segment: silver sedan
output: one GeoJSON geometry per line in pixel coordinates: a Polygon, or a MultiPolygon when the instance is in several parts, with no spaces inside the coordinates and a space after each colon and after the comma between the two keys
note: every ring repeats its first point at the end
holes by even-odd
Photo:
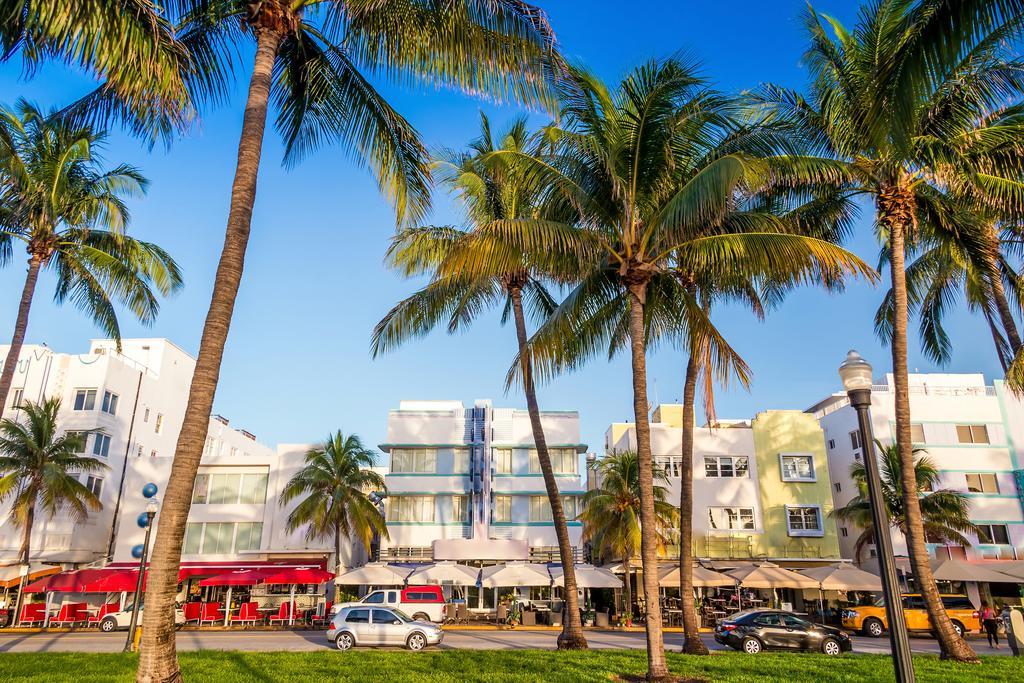
{"type": "Polygon", "coordinates": [[[438,645],[444,636],[440,626],[434,623],[414,620],[397,609],[381,607],[345,607],[334,616],[326,632],[328,640],[334,643],[339,650],[348,650],[355,646],[402,646],[414,651],[419,651],[430,645],[438,645]]]}

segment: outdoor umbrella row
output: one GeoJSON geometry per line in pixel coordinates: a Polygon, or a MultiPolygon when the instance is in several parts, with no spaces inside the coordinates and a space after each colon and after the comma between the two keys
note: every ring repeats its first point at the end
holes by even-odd
{"type": "MultiPolygon", "coordinates": [[[[336,582],[341,585],[357,585],[380,586],[428,584],[464,586],[480,586],[486,588],[505,587],[564,586],[564,574],[561,567],[535,563],[515,562],[493,565],[479,569],[451,562],[437,562],[416,569],[376,562],[345,572],[337,577],[336,582]]],[[[622,586],[622,581],[606,569],[583,564],[575,566],[578,588],[613,588],[622,586]]]]}

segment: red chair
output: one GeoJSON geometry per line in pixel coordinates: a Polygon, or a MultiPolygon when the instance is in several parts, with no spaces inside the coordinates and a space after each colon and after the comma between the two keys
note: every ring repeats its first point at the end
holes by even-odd
{"type": "Polygon", "coordinates": [[[120,611],[120,601],[114,601],[116,602],[106,603],[101,606],[96,615],[90,616],[89,617],[87,622],[89,626],[98,625],[106,615],[120,611]]]}
{"type": "Polygon", "coordinates": [[[50,620],[50,625],[69,625],[73,626],[78,623],[86,621],[83,611],[87,605],[84,603],[65,603],[60,609],[57,616],[50,620]]]}
{"type": "Polygon", "coordinates": [[[277,622],[286,623],[292,620],[293,608],[293,603],[289,602],[281,603],[278,613],[269,618],[269,623],[272,624],[276,621],[277,622]]]}
{"type": "Polygon", "coordinates": [[[18,621],[18,625],[28,625],[41,624],[45,622],[46,614],[46,603],[27,603],[22,606],[21,618],[18,621]]]}
{"type": "Polygon", "coordinates": [[[256,621],[260,619],[260,614],[258,610],[258,603],[254,601],[242,603],[238,614],[231,617],[231,623],[251,623],[255,625],[256,621]]]}
{"type": "Polygon", "coordinates": [[[329,621],[331,613],[331,609],[334,602],[328,601],[316,609],[311,620],[313,626],[324,625],[329,621]],[[321,607],[323,611],[320,611],[321,607]]]}
{"type": "Polygon", "coordinates": [[[225,619],[225,615],[221,608],[222,603],[217,602],[202,603],[201,615],[199,622],[200,626],[206,622],[215,623],[223,623],[225,619]]]}
{"type": "Polygon", "coordinates": [[[185,619],[185,623],[196,622],[198,623],[201,617],[201,613],[202,603],[196,602],[191,602],[189,603],[185,603],[183,607],[183,611],[185,619]]]}

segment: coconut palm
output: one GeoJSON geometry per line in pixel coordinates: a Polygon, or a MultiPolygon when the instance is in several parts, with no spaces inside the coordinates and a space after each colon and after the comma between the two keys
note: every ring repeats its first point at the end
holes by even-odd
{"type": "Polygon", "coordinates": [[[458,0],[440,3],[411,0],[383,3],[373,0],[259,0],[186,0],[181,6],[176,38],[189,49],[187,77],[196,99],[215,100],[231,90],[237,48],[254,49],[226,231],[185,412],[155,540],[149,578],[138,681],[166,681],[180,678],[174,643],[173,606],[181,548],[194,480],[198,469],[248,242],[267,115],[272,101],[288,164],[323,145],[335,142],[372,170],[383,192],[392,200],[400,223],[420,220],[429,202],[427,156],[413,127],[389,105],[364,74],[380,75],[395,81],[439,84],[501,99],[545,103],[548,80],[558,64],[553,35],[543,12],[519,0],[458,0]]]}
{"type": "MultiPolygon", "coordinates": [[[[29,565],[32,529],[38,514],[50,519],[57,513],[65,514],[77,522],[85,521],[88,514],[103,509],[99,500],[78,476],[107,469],[107,465],[96,458],[79,454],[84,450],[84,436],[78,433],[59,434],[58,418],[61,402],[59,398],[51,398],[38,403],[27,401],[19,405],[22,420],[0,419],[0,502],[12,499],[11,520],[24,533],[19,553],[22,565],[29,565]]],[[[19,603],[23,592],[19,590],[19,603]]]]}
{"type": "Polygon", "coordinates": [[[0,417],[3,413],[28,325],[29,314],[40,273],[49,269],[56,278],[55,302],[69,302],[87,314],[107,335],[121,341],[114,301],[123,304],[144,324],[152,324],[160,307],[153,289],[166,296],[182,287],[181,273],[175,261],[160,247],[125,234],[131,218],[123,199],[143,194],[148,183],[137,169],[126,164],[107,166],[100,155],[105,143],[105,133],[73,125],[54,113],[47,114],[23,100],[13,109],[0,109],[0,266],[13,259],[15,244],[23,244],[28,255],[28,267],[11,342],[0,376],[0,417]]]}
{"type": "Polygon", "coordinates": [[[374,452],[364,447],[359,437],[353,434],[345,435],[339,430],[318,446],[307,451],[302,469],[292,476],[280,494],[280,504],[283,506],[297,499],[302,499],[288,515],[286,526],[289,532],[305,527],[308,540],[333,537],[336,563],[340,565],[342,538],[357,539],[369,553],[374,535],[388,536],[384,515],[370,499],[369,492],[386,490],[383,477],[371,469],[375,464],[374,452]]]}
{"type": "MultiPolygon", "coordinates": [[[[605,559],[622,558],[625,575],[625,614],[632,614],[631,564],[641,547],[640,490],[640,468],[636,451],[628,450],[611,453],[591,464],[597,480],[596,486],[585,493],[581,500],[582,508],[578,518],[583,522],[585,536],[599,555],[605,559]]],[[[660,554],[668,543],[670,530],[678,526],[678,511],[670,502],[665,473],[659,466],[653,465],[652,477],[656,483],[652,490],[655,501],[655,520],[654,537],[660,554]]]]}
{"type": "MultiPolygon", "coordinates": [[[[924,527],[930,542],[966,546],[971,545],[963,533],[976,531],[969,518],[969,501],[963,493],[947,489],[937,489],[940,479],[939,470],[929,458],[920,456],[924,449],[914,447],[915,457],[914,474],[919,491],[923,492],[920,502],[924,527]]],[[[906,518],[900,482],[900,455],[895,444],[884,445],[876,440],[876,448],[879,455],[882,495],[892,528],[906,534],[906,518]]],[[[850,468],[859,493],[843,507],[835,509],[832,513],[838,520],[851,522],[864,531],[856,539],[853,558],[858,561],[864,548],[875,541],[875,530],[872,522],[864,463],[858,462],[850,468]]]]}
{"type": "Polygon", "coordinates": [[[948,188],[962,192],[961,184],[977,185],[1020,206],[1012,180],[1020,177],[1019,128],[997,115],[1001,107],[1020,100],[1019,61],[1010,53],[1024,18],[1024,3],[1012,0],[970,0],[953,4],[943,0],[878,0],[864,7],[852,30],[809,8],[805,16],[810,43],[804,59],[811,73],[808,97],[778,86],[764,86],[751,95],[760,108],[792,126],[793,134],[815,144],[817,159],[804,158],[804,164],[827,163],[830,168],[840,167],[850,192],[868,196],[874,201],[877,231],[887,250],[893,300],[892,353],[895,388],[896,434],[901,460],[901,480],[906,510],[909,552],[913,569],[945,657],[966,661],[977,660],[972,648],[956,634],[942,606],[929,563],[913,467],[907,357],[908,297],[905,268],[906,246],[917,238],[917,226],[924,216],[942,214],[948,188]]]}
{"type": "MultiPolygon", "coordinates": [[[[434,278],[428,285],[396,305],[374,329],[373,355],[391,349],[410,337],[423,335],[443,323],[451,333],[469,325],[479,314],[496,305],[504,306],[503,324],[512,316],[519,350],[520,371],[538,459],[551,509],[564,574],[566,603],[566,617],[558,642],[559,649],[584,649],[588,646],[582,630],[574,566],[575,561],[562,500],[548,451],[527,350],[526,307],[533,318],[542,321],[556,306],[527,253],[505,271],[477,279],[456,276],[434,278]]],[[[451,228],[414,228],[397,234],[388,253],[388,261],[407,276],[436,273],[442,260],[452,251],[471,250],[480,246],[472,227],[513,219],[536,217],[542,193],[519,170],[513,159],[494,154],[499,150],[533,154],[540,140],[528,132],[525,118],[517,119],[496,143],[487,117],[481,114],[481,133],[465,153],[447,152],[435,162],[435,171],[443,185],[461,198],[471,227],[466,232],[451,228]]]]}

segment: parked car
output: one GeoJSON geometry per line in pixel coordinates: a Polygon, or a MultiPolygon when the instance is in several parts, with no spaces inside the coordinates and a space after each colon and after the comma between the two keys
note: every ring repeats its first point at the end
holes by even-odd
{"type": "MultiPolygon", "coordinates": [[[[874,637],[881,637],[888,628],[888,623],[883,599],[878,599],[874,605],[860,606],[844,609],[841,613],[843,627],[874,637]]],[[[946,612],[959,636],[967,632],[981,630],[980,615],[966,595],[941,595],[946,612]]],[[[904,615],[908,630],[928,632],[932,631],[932,624],[926,610],[923,598],[920,594],[907,594],[902,596],[904,615]]]]}
{"type": "Polygon", "coordinates": [[[716,626],[715,633],[716,642],[750,654],[756,654],[766,649],[788,649],[818,651],[828,655],[838,655],[852,650],[852,643],[848,634],[837,628],[812,623],[790,612],[775,610],[744,610],[731,615],[716,626]]]}
{"type": "Polygon", "coordinates": [[[382,607],[343,607],[333,618],[326,632],[328,640],[334,643],[339,650],[346,651],[355,646],[402,646],[414,651],[419,651],[430,645],[438,645],[443,637],[443,631],[438,624],[413,619],[398,609],[382,607]]]}
{"type": "MultiPolygon", "coordinates": [[[[99,629],[103,632],[112,632],[118,630],[128,629],[130,625],[133,606],[130,602],[124,609],[116,612],[109,613],[103,617],[99,624],[99,629]]],[[[185,622],[185,616],[183,610],[179,609],[175,609],[175,624],[179,629],[185,622]]],[[[140,608],[138,615],[138,623],[141,624],[144,610],[144,606],[140,608]]]]}
{"type": "Polygon", "coordinates": [[[412,615],[413,620],[441,623],[444,619],[445,602],[441,587],[436,586],[411,586],[401,589],[388,589],[373,591],[359,601],[335,604],[332,610],[336,613],[345,607],[368,606],[383,606],[400,609],[412,615]]]}

